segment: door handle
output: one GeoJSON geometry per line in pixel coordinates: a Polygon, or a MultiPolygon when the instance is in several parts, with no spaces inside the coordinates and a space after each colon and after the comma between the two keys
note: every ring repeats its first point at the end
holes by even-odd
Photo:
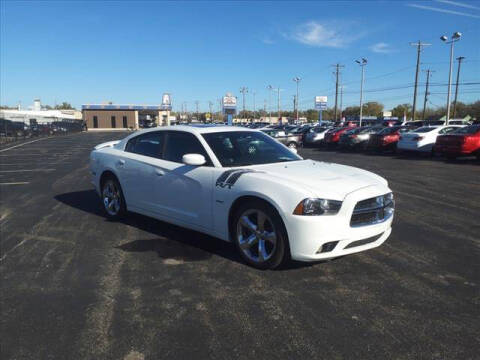
{"type": "Polygon", "coordinates": [[[119,166],[123,166],[125,164],[125,160],[120,159],[120,160],[117,161],[117,165],[119,166]]]}
{"type": "Polygon", "coordinates": [[[165,173],[163,170],[159,169],[155,169],[155,174],[158,176],[163,176],[165,173]]]}

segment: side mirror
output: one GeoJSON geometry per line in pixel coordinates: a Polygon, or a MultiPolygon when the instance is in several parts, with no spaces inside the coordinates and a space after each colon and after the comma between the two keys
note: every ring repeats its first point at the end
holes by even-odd
{"type": "Polygon", "coordinates": [[[182,162],[187,165],[196,166],[200,166],[205,164],[206,162],[206,160],[204,156],[200,154],[184,154],[182,158],[182,162]]]}

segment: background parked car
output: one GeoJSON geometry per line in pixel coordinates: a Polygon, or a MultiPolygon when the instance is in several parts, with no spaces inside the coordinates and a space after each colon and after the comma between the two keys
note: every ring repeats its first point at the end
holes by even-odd
{"type": "Polygon", "coordinates": [[[266,129],[262,129],[261,131],[276,139],[278,141],[290,148],[296,149],[303,146],[302,138],[302,134],[297,134],[287,133],[286,134],[284,130],[266,129]]]}
{"type": "Polygon", "coordinates": [[[342,127],[338,128],[335,128],[325,134],[325,142],[328,147],[333,147],[337,146],[341,135],[345,132],[349,130],[353,129],[353,127],[342,127]]]}
{"type": "Polygon", "coordinates": [[[455,158],[461,156],[476,155],[477,159],[480,159],[480,124],[476,125],[472,125],[455,130],[455,131],[445,135],[441,135],[437,137],[434,149],[435,152],[444,155],[449,158],[455,158]]]}
{"type": "Polygon", "coordinates": [[[409,127],[401,126],[393,126],[391,127],[387,127],[375,134],[371,134],[369,140],[367,144],[367,150],[378,151],[395,151],[401,133],[410,131],[409,127]]]}
{"type": "Polygon", "coordinates": [[[304,146],[319,146],[323,143],[326,132],[330,129],[326,127],[316,126],[311,129],[311,131],[304,136],[304,146]]]}
{"type": "Polygon", "coordinates": [[[372,126],[370,127],[363,127],[355,128],[351,130],[347,131],[340,136],[339,145],[341,148],[348,149],[353,149],[357,148],[365,149],[367,145],[371,135],[379,132],[386,127],[380,126],[372,126]]]}
{"type": "Polygon", "coordinates": [[[417,152],[429,153],[433,154],[433,147],[435,143],[437,136],[449,133],[456,130],[461,127],[457,125],[451,126],[427,126],[416,129],[408,133],[401,135],[397,145],[397,151],[402,152],[408,151],[417,152]]]}

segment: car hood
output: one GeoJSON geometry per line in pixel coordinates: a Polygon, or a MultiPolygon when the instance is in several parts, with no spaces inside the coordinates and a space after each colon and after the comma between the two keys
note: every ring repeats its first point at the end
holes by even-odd
{"type": "Polygon", "coordinates": [[[312,192],[319,197],[327,197],[333,200],[343,200],[346,195],[354,191],[370,186],[382,186],[387,188],[388,184],[386,180],[375,174],[365,170],[349,166],[331,163],[308,160],[301,160],[292,162],[261,165],[250,167],[260,173],[252,173],[252,175],[274,177],[280,181],[286,181],[295,186],[302,187],[312,192]]]}

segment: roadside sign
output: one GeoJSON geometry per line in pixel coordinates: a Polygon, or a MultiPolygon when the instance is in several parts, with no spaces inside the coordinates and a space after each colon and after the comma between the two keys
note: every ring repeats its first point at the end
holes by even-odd
{"type": "Polygon", "coordinates": [[[326,110],[327,108],[327,96],[315,96],[314,103],[316,111],[317,110],[326,110]]]}

